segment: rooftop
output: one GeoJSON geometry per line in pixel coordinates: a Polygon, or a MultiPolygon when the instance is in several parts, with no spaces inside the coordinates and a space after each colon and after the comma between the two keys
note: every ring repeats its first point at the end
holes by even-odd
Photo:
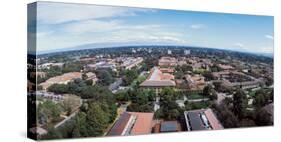
{"type": "Polygon", "coordinates": [[[57,83],[58,84],[64,84],[74,79],[81,78],[82,76],[83,75],[79,72],[69,72],[71,73],[66,73],[62,75],[53,77],[40,84],[43,88],[44,89],[46,89],[53,84],[57,83]]]}
{"type": "Polygon", "coordinates": [[[123,132],[125,128],[131,117],[131,114],[124,112],[126,113],[122,113],[119,118],[115,123],[108,133],[106,134],[110,136],[118,135],[122,135],[123,132]]]}
{"type": "Polygon", "coordinates": [[[201,130],[216,130],[223,129],[223,127],[212,110],[209,108],[207,109],[193,110],[189,111],[185,111],[184,113],[186,121],[186,123],[188,131],[201,130]]]}
{"type": "Polygon", "coordinates": [[[177,121],[163,121],[162,123],[161,121],[160,128],[160,132],[174,132],[178,131],[178,125],[177,121]]]}
{"type": "Polygon", "coordinates": [[[131,131],[130,134],[135,135],[147,134],[151,133],[152,125],[153,115],[155,114],[151,113],[135,112],[127,112],[130,114],[136,116],[136,118],[137,118],[131,131]]]}
{"type": "Polygon", "coordinates": [[[107,135],[113,136],[114,135],[136,135],[147,134],[151,133],[153,117],[154,114],[152,113],[134,112],[125,112],[121,114],[120,117],[115,123],[107,135]]]}
{"type": "Polygon", "coordinates": [[[166,73],[162,73],[162,72],[158,67],[154,67],[153,69],[152,67],[149,77],[145,81],[140,84],[140,86],[145,87],[162,87],[175,86],[176,84],[174,80],[173,82],[174,77],[173,75],[166,73]]]}
{"type": "Polygon", "coordinates": [[[173,57],[163,57],[159,59],[159,66],[173,66],[177,65],[177,59],[173,57]]]}

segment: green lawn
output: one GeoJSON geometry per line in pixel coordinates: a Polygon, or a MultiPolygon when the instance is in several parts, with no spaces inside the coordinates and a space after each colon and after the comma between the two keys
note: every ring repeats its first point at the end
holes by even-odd
{"type": "Polygon", "coordinates": [[[203,102],[205,101],[200,101],[202,102],[191,102],[187,104],[190,110],[201,109],[208,108],[209,106],[209,102],[207,101],[203,102]]]}
{"type": "Polygon", "coordinates": [[[251,97],[254,97],[256,92],[257,91],[252,91],[247,94],[251,97]]]}
{"type": "Polygon", "coordinates": [[[204,97],[198,93],[190,93],[192,94],[188,94],[187,97],[187,98],[192,100],[195,99],[203,99],[204,97]]]}

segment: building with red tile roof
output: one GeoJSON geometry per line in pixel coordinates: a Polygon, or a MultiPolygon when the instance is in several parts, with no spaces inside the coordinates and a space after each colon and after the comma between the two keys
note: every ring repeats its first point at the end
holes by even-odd
{"type": "Polygon", "coordinates": [[[164,57],[160,58],[158,63],[160,67],[161,66],[176,66],[178,61],[177,60],[176,58],[172,57],[164,57]]]}
{"type": "Polygon", "coordinates": [[[132,129],[130,133],[132,135],[136,135],[147,134],[151,133],[152,129],[152,127],[153,115],[155,114],[151,113],[135,112],[127,112],[130,114],[136,117],[136,120],[132,129]]]}
{"type": "Polygon", "coordinates": [[[155,68],[152,68],[148,77],[145,81],[140,84],[141,87],[157,87],[155,88],[160,87],[172,87],[176,86],[176,84],[174,80],[174,76],[171,74],[167,73],[163,73],[158,67],[153,67],[155,68]]]}
{"type": "Polygon", "coordinates": [[[152,126],[153,118],[154,113],[135,112],[125,112],[121,114],[119,119],[118,119],[110,130],[107,134],[109,136],[122,135],[135,135],[150,134],[152,130],[152,126]]]}
{"type": "Polygon", "coordinates": [[[53,77],[38,85],[43,86],[41,87],[45,90],[53,84],[66,84],[71,81],[75,79],[80,78],[81,80],[82,76],[82,73],[78,72],[68,72],[70,73],[66,73],[62,75],[53,77]]]}

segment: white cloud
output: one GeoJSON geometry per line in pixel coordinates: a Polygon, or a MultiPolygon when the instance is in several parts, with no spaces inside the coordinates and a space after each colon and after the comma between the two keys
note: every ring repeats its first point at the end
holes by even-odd
{"type": "Polygon", "coordinates": [[[187,34],[183,34],[165,29],[163,32],[163,27],[160,25],[127,25],[120,21],[110,21],[88,20],[90,21],[77,22],[74,24],[70,24],[61,30],[63,34],[52,34],[52,36],[38,37],[38,46],[40,51],[48,50],[53,49],[60,49],[80,45],[94,43],[98,43],[96,44],[103,43],[159,43],[163,44],[167,43],[174,44],[184,44],[188,42],[185,36],[187,34]],[[88,32],[100,32],[95,34],[88,32]]]}
{"type": "Polygon", "coordinates": [[[155,10],[154,10],[135,8],[120,7],[106,6],[89,5],[83,4],[75,4],[59,3],[39,2],[38,5],[38,16],[37,14],[38,21],[44,24],[57,24],[74,21],[88,20],[101,18],[105,18],[123,16],[132,16],[136,15],[136,12],[145,12],[149,11],[151,12],[155,12],[155,10]]]}
{"type": "Polygon", "coordinates": [[[241,48],[244,48],[246,46],[244,44],[237,42],[239,43],[235,43],[234,45],[241,48]]]}
{"type": "Polygon", "coordinates": [[[121,29],[122,28],[122,24],[121,21],[115,20],[108,21],[94,20],[89,20],[85,21],[77,22],[69,24],[68,24],[63,27],[64,32],[68,33],[77,34],[91,32],[105,32],[113,30],[121,29]]]}
{"type": "Polygon", "coordinates": [[[271,35],[265,35],[265,39],[266,38],[273,40],[275,38],[271,35]]]}
{"type": "Polygon", "coordinates": [[[259,48],[259,53],[273,53],[274,52],[273,47],[267,46],[269,47],[263,47],[259,48]]]}
{"type": "Polygon", "coordinates": [[[190,28],[195,29],[200,29],[208,27],[207,26],[203,24],[194,24],[190,26],[190,28]]]}

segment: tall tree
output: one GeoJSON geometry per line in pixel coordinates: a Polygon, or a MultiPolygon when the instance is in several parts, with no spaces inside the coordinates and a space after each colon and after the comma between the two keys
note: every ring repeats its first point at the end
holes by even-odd
{"type": "Polygon", "coordinates": [[[208,97],[212,100],[213,100],[217,99],[217,95],[214,89],[211,85],[208,85],[204,87],[203,92],[203,96],[208,97]]]}
{"type": "Polygon", "coordinates": [[[97,70],[96,73],[98,79],[99,79],[98,83],[102,85],[107,86],[114,82],[114,79],[112,74],[107,70],[97,70]]]}
{"type": "Polygon", "coordinates": [[[236,91],[237,92],[233,94],[233,111],[236,116],[240,119],[244,116],[248,103],[248,100],[246,95],[243,90],[240,90],[240,89],[236,91]]]}
{"type": "Polygon", "coordinates": [[[126,69],[125,74],[123,78],[124,82],[123,82],[125,86],[129,85],[138,77],[138,73],[137,73],[136,69],[130,69],[132,70],[127,70],[126,69]]]}
{"type": "Polygon", "coordinates": [[[88,131],[89,129],[88,134],[91,136],[101,136],[106,128],[109,122],[109,114],[103,111],[101,107],[98,103],[91,103],[89,106],[89,110],[88,110],[86,118],[87,119],[88,131]]]}

